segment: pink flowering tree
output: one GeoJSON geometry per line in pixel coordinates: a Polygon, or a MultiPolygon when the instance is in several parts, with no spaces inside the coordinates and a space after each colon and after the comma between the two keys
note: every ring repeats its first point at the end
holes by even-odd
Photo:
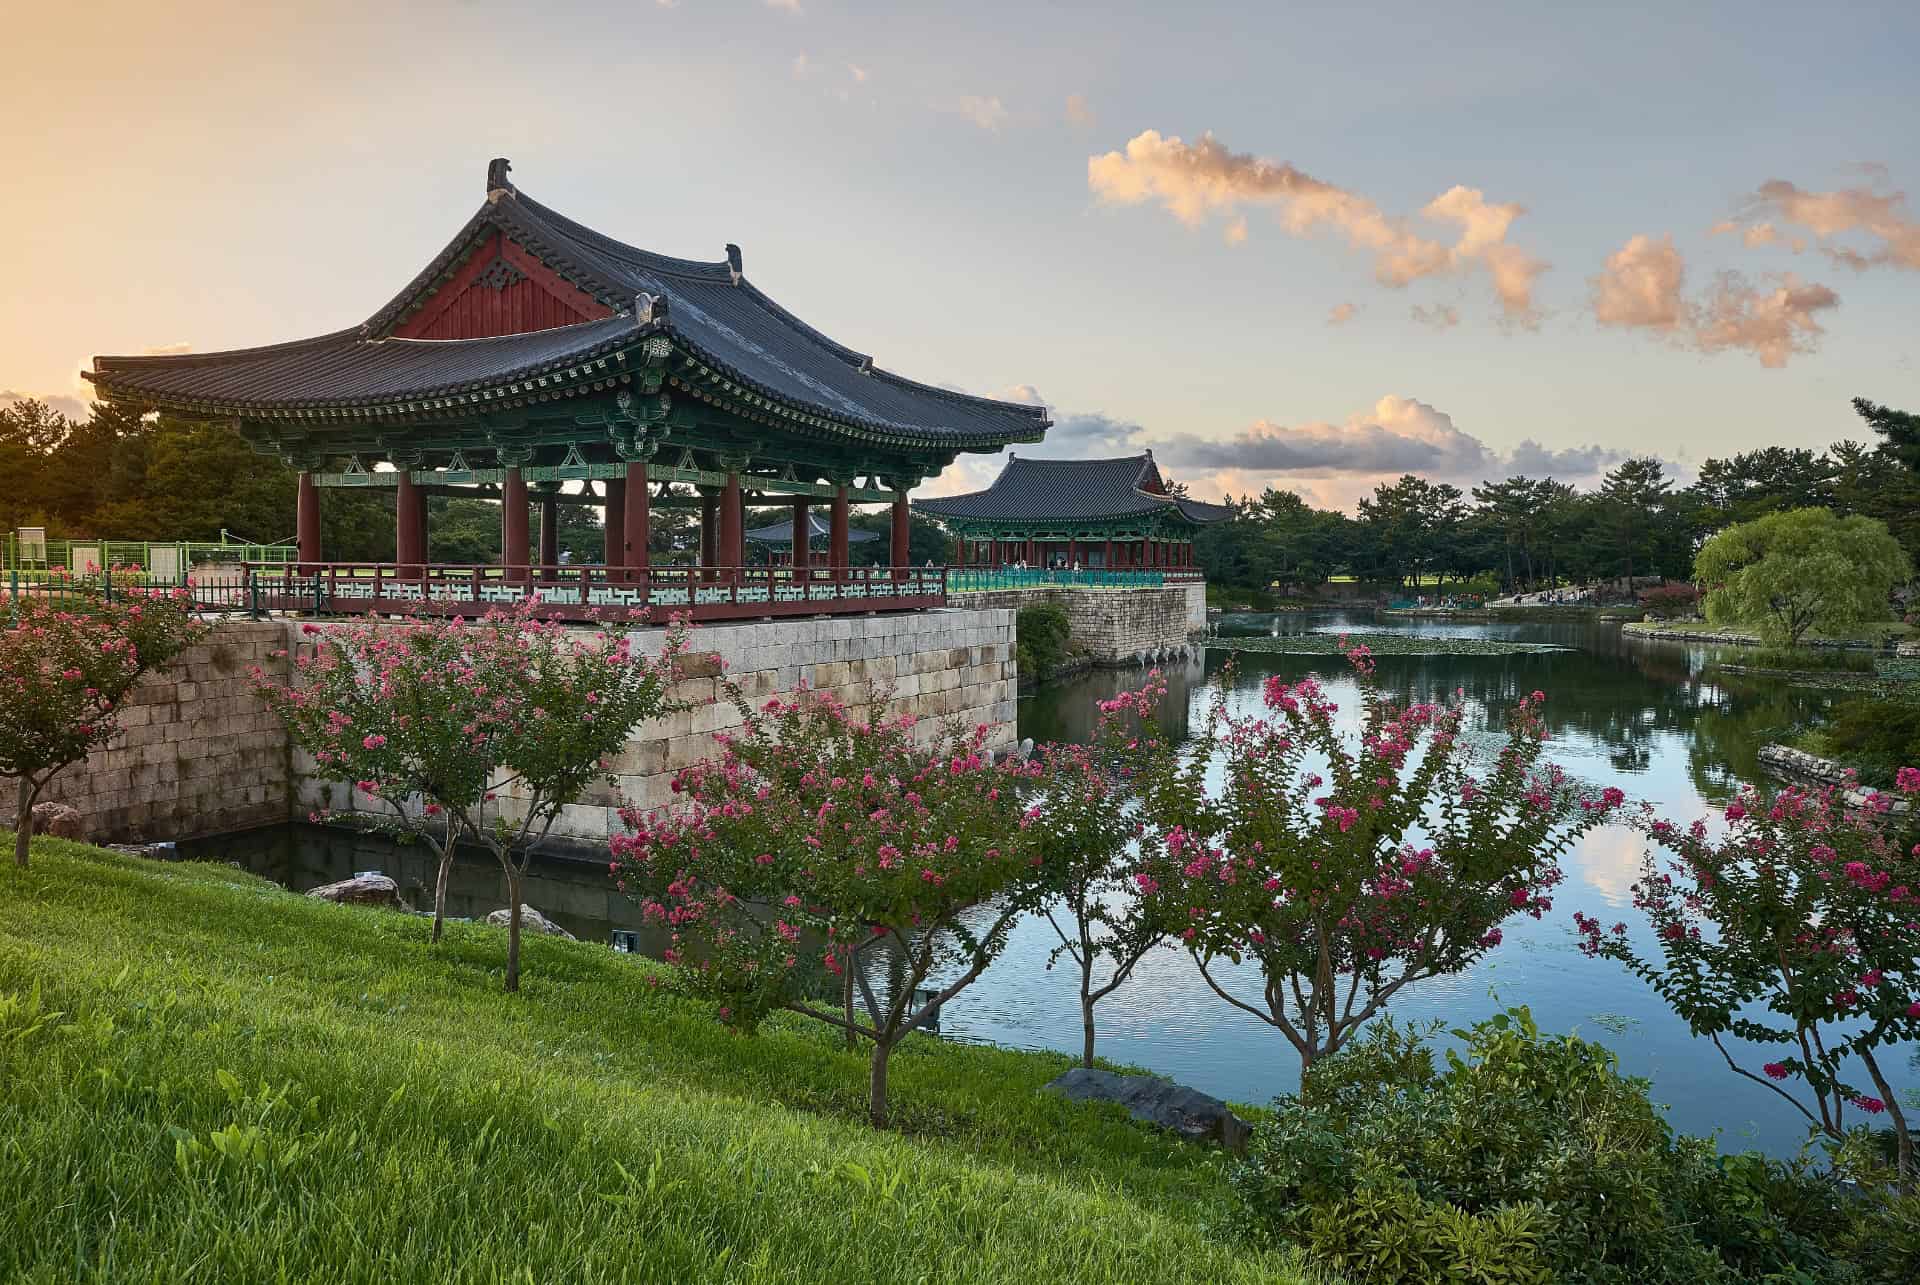
{"type": "Polygon", "coordinates": [[[115,600],[59,608],[30,595],[0,600],[0,778],[12,779],[18,788],[13,850],[17,866],[28,866],[33,806],[48,783],[60,772],[112,741],[120,732],[120,714],[126,698],[143,674],[170,661],[204,632],[193,616],[189,590],[149,591],[129,587],[115,600]]]}
{"type": "Polygon", "coordinates": [[[876,1128],[887,1126],[889,1056],[911,1030],[934,1020],[940,1007],[975,981],[1004,947],[1011,926],[1040,893],[1043,859],[1024,797],[1037,766],[994,762],[985,744],[988,728],[945,728],[928,744],[917,743],[911,717],[882,721],[876,707],[860,716],[824,692],[806,691],[743,712],[743,730],[720,738],[720,754],[675,776],[676,806],[625,815],[629,831],[613,840],[613,872],[648,920],[670,929],[674,985],[684,993],[717,1002],[722,1022],[749,1032],[775,1011],[796,1012],[871,1045],[869,1117],[876,1128]],[[876,955],[893,963],[885,995],[874,995],[865,964],[876,955]],[[863,992],[864,1012],[852,1002],[855,981],[863,992]],[[922,988],[933,992],[918,1009],[913,1004],[922,988]]]}
{"type": "Polygon", "coordinates": [[[1504,744],[1488,762],[1477,761],[1460,738],[1466,707],[1460,702],[1394,704],[1376,691],[1371,656],[1363,646],[1349,651],[1362,691],[1357,730],[1342,731],[1327,691],[1312,677],[1291,684],[1269,677],[1257,714],[1230,713],[1224,683],[1197,741],[1201,752],[1167,769],[1169,778],[1146,792],[1151,837],[1134,878],[1163,923],[1190,952],[1206,982],[1223,1001],[1275,1028],[1298,1053],[1304,1071],[1339,1049],[1398,993],[1422,980],[1462,972],[1499,944],[1508,917],[1546,913],[1563,853],[1624,800],[1618,789],[1585,797],[1559,769],[1543,763],[1542,693],[1523,699],[1510,712],[1504,744]],[[1247,963],[1258,969],[1258,983],[1250,989],[1223,966],[1247,963]]]}
{"type": "Polygon", "coordinates": [[[526,607],[469,622],[460,618],[302,627],[310,642],[296,656],[293,682],[280,686],[255,667],[254,680],[295,738],[330,778],[347,783],[370,803],[381,825],[404,840],[423,842],[439,859],[431,940],[442,934],[447,881],[457,844],[468,841],[493,855],[505,875],[510,900],[506,990],[518,990],[522,887],[531,856],[566,806],[597,780],[614,785],[608,764],[637,725],[671,709],[670,690],[688,633],[677,623],[654,658],[634,652],[629,634],[580,629],[536,619],[526,607]]]}
{"type": "Polygon", "coordinates": [[[1100,703],[1100,716],[1092,743],[1040,746],[1039,811],[1031,825],[1046,849],[1051,900],[1044,913],[1059,942],[1048,958],[1049,969],[1065,957],[1076,967],[1083,1031],[1082,1065],[1093,1066],[1096,1039],[1095,1005],[1125,984],[1143,958],[1166,942],[1166,931],[1132,877],[1136,839],[1142,828],[1136,791],[1156,777],[1141,773],[1140,766],[1166,751],[1156,714],[1168,688],[1156,669],[1144,687],[1100,703]]]}
{"type": "MultiPolygon", "coordinates": [[[[1878,1059],[1888,1045],[1920,1039],[1920,843],[1920,830],[1895,816],[1893,797],[1875,792],[1854,808],[1836,787],[1809,792],[1790,786],[1768,796],[1749,786],[1727,807],[1725,832],[1716,840],[1704,821],[1683,828],[1665,820],[1651,822],[1648,833],[1666,856],[1650,852],[1635,888],[1635,903],[1655,928],[1656,954],[1635,948],[1623,923],[1606,928],[1590,916],[1574,916],[1585,953],[1619,961],[1652,986],[1696,1034],[1709,1038],[1735,1073],[1771,1089],[1829,1138],[1844,1139],[1851,1110],[1891,1120],[1899,1182],[1910,1189],[1917,1178],[1910,1125],[1878,1059]],[[1777,1058],[1744,1065],[1725,1041],[1728,1037],[1780,1050],[1777,1058]],[[1873,1092],[1848,1082],[1851,1061],[1865,1071],[1873,1092]]],[[[1920,800],[1920,769],[1901,768],[1897,784],[1910,799],[1920,800]]]]}

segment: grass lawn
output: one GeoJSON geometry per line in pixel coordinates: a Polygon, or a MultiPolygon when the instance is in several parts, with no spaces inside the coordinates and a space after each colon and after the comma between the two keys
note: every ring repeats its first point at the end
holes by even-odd
{"type": "Polygon", "coordinates": [[[414,916],[319,903],[225,866],[157,863],[41,838],[29,870],[0,869],[0,1278],[31,1281],[458,1281],[1211,1282],[1316,1280],[1290,1257],[1240,1243],[1220,1157],[1132,1125],[1116,1107],[1079,1107],[1034,1091],[1069,1063],[1061,1057],[917,1040],[895,1054],[892,1080],[896,1133],[864,1125],[865,1060],[797,1017],[745,1039],[649,984],[656,967],[590,944],[529,939],[521,995],[501,994],[502,931],[457,923],[437,948],[414,916]]]}

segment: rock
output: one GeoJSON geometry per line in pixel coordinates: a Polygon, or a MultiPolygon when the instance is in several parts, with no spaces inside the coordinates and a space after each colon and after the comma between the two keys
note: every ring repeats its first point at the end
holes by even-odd
{"type": "Polygon", "coordinates": [[[315,888],[308,892],[308,896],[343,904],[369,905],[398,908],[400,904],[398,886],[392,878],[377,872],[361,872],[348,879],[315,888]]]}
{"type": "Polygon", "coordinates": [[[34,805],[31,811],[30,829],[33,834],[72,840],[84,840],[86,827],[84,819],[78,810],[69,805],[55,802],[42,802],[34,805]]]}
{"type": "MultiPolygon", "coordinates": [[[[532,932],[574,940],[578,940],[570,932],[549,920],[536,909],[523,903],[521,907],[521,926],[523,932],[532,932]]],[[[509,926],[510,908],[501,908],[490,913],[484,921],[490,925],[505,928],[509,926]]]]}
{"type": "Polygon", "coordinates": [[[1863,807],[1876,792],[1889,800],[1888,808],[1891,813],[1904,814],[1912,809],[1911,801],[1891,796],[1891,791],[1877,791],[1856,785],[1851,770],[1834,761],[1781,744],[1767,744],[1757,752],[1758,761],[1776,775],[1791,781],[1802,781],[1840,787],[1839,799],[1849,807],[1863,807]]]}
{"type": "Polygon", "coordinates": [[[1134,1119],[1171,1130],[1186,1141],[1215,1142],[1235,1154],[1243,1154],[1252,1128],[1232,1112],[1223,1101],[1159,1077],[1123,1074],[1075,1066],[1046,1085],[1045,1091],[1059,1093],[1074,1101],[1110,1101],[1125,1106],[1134,1119]]]}
{"type": "Polygon", "coordinates": [[[174,859],[178,855],[175,843],[169,841],[141,844],[104,844],[109,850],[129,855],[151,859],[166,860],[174,859]]]}

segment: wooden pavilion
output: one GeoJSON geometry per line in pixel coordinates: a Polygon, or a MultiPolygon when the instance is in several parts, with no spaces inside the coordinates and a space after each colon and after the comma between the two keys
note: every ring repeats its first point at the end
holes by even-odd
{"type": "Polygon", "coordinates": [[[1170,492],[1150,453],[1098,460],[1032,459],[1011,454],[1002,472],[985,491],[914,502],[914,508],[942,523],[956,538],[955,562],[961,566],[1004,567],[1020,563],[1039,569],[1056,567],[1114,571],[1185,571],[1196,567],[1192,540],[1198,528],[1230,517],[1230,507],[1195,500],[1170,492]]]}
{"type": "Polygon", "coordinates": [[[911,490],[962,454],[1040,440],[1050,423],[1043,408],[964,395],[895,376],[799,320],[748,281],[737,245],[715,262],[671,258],[612,240],[534,201],[511,184],[505,159],[489,163],[484,204],[406,288],[363,324],[307,340],[209,354],[97,357],[87,377],[107,400],[233,423],[260,450],[299,468],[297,587],[289,572],[286,593],[323,595],[338,610],[386,610],[396,601],[455,611],[539,593],[555,614],[664,605],[703,617],[927,605],[940,589],[907,568],[849,570],[848,514],[852,504],[891,504],[894,549],[905,549],[911,490]],[[392,489],[398,529],[393,564],[358,568],[326,561],[320,538],[321,492],[332,487],[392,489]],[[501,558],[498,567],[443,567],[429,563],[425,496],[438,492],[501,500],[501,558]],[[806,540],[793,541],[793,567],[775,576],[744,570],[745,506],[790,505],[797,530],[812,530],[815,507],[829,511],[827,565],[815,566],[806,540]],[[653,566],[649,551],[651,509],[668,504],[698,505],[702,529],[698,567],[653,566]],[[605,567],[558,567],[556,504],[597,504],[606,513],[605,567]],[[538,548],[529,548],[530,499],[540,502],[538,548]]]}

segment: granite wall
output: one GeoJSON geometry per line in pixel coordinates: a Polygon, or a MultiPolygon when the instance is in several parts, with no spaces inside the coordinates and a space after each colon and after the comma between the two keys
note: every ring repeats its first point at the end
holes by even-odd
{"type": "Polygon", "coordinates": [[[1067,611],[1073,645],[1089,654],[1097,665],[1120,665],[1163,660],[1188,654],[1191,642],[1206,631],[1205,583],[1195,581],[1152,587],[1130,588],[1087,588],[1054,586],[949,594],[949,600],[954,606],[1012,610],[1043,603],[1059,604],[1067,611]]]}

